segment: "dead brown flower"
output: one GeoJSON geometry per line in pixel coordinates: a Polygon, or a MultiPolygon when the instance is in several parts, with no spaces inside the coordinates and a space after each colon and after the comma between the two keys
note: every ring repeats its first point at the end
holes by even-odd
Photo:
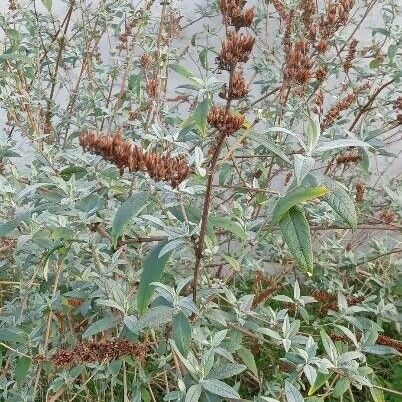
{"type": "Polygon", "coordinates": [[[106,160],[117,165],[121,175],[126,167],[131,172],[143,171],[148,173],[150,177],[157,181],[163,181],[167,182],[174,188],[187,178],[190,172],[187,162],[182,156],[175,157],[171,157],[169,153],[165,154],[160,154],[152,152],[145,152],[142,148],[124,141],[120,133],[110,136],[88,130],[80,135],[80,144],[84,150],[101,156],[106,160]]]}
{"type": "Polygon", "coordinates": [[[337,165],[344,165],[346,166],[351,164],[355,164],[362,160],[362,156],[360,154],[358,150],[351,150],[343,153],[338,156],[337,155],[336,161],[337,165]]]}
{"type": "Polygon", "coordinates": [[[288,14],[285,7],[281,1],[279,0],[272,0],[272,3],[275,9],[278,13],[282,20],[286,20],[288,16],[288,14]]]}
{"type": "Polygon", "coordinates": [[[156,78],[151,78],[147,80],[146,87],[146,91],[148,95],[151,99],[155,99],[158,97],[159,91],[159,80],[156,78]]]}
{"type": "Polygon", "coordinates": [[[355,198],[356,202],[360,203],[364,201],[364,197],[365,189],[364,183],[360,182],[357,182],[355,186],[356,190],[356,193],[355,198]]]}
{"type": "Polygon", "coordinates": [[[233,74],[232,83],[229,89],[226,84],[224,86],[219,94],[220,97],[227,100],[237,100],[247,96],[249,91],[249,87],[245,80],[244,75],[240,72],[236,72],[233,74]]]}
{"type": "Polygon", "coordinates": [[[244,115],[233,114],[232,112],[226,110],[226,109],[213,106],[210,111],[207,118],[208,122],[211,126],[215,128],[223,135],[227,136],[231,135],[240,129],[243,124],[245,119],[244,115]]]}
{"type": "Polygon", "coordinates": [[[255,42],[255,38],[247,34],[240,34],[236,32],[232,32],[227,35],[227,37],[222,43],[221,50],[217,58],[218,65],[220,69],[229,71],[233,71],[238,63],[244,63],[248,61],[251,52],[255,42]]]}
{"type": "Polygon", "coordinates": [[[396,215],[395,212],[389,209],[385,209],[385,210],[380,211],[379,215],[379,219],[380,219],[385,222],[385,223],[390,224],[394,223],[396,219],[396,215]]]}
{"type": "MultiPolygon", "coordinates": [[[[312,295],[317,301],[320,307],[319,312],[320,316],[325,316],[329,310],[338,311],[338,299],[337,294],[331,293],[324,291],[315,291],[312,295]]],[[[346,297],[347,303],[349,307],[356,305],[360,303],[365,299],[362,295],[357,297],[346,297]]]]}
{"type": "Polygon", "coordinates": [[[253,21],[254,17],[254,6],[243,11],[244,3],[246,3],[242,0],[220,0],[219,4],[221,12],[224,18],[224,22],[228,25],[233,26],[237,29],[244,27],[250,27],[253,21]]]}
{"type": "Polygon", "coordinates": [[[353,39],[349,46],[348,54],[343,65],[343,68],[346,73],[348,73],[348,72],[352,66],[352,63],[356,55],[357,50],[358,40],[354,39],[353,39]]]}
{"type": "Polygon", "coordinates": [[[321,125],[321,129],[324,130],[330,127],[334,124],[336,120],[338,120],[341,115],[343,111],[347,110],[357,99],[359,94],[369,88],[371,84],[367,83],[356,89],[331,107],[325,116],[322,124],[321,125]]]}
{"type": "Polygon", "coordinates": [[[294,84],[301,85],[305,86],[313,75],[313,62],[310,53],[310,45],[307,41],[302,39],[298,41],[291,47],[287,56],[285,65],[284,70],[284,80],[285,86],[290,87],[294,84]]]}
{"type": "Polygon", "coordinates": [[[108,362],[119,359],[124,356],[132,356],[141,363],[145,360],[149,346],[145,344],[137,343],[132,343],[123,339],[108,340],[104,339],[98,341],[78,343],[74,348],[69,350],[63,349],[60,350],[50,358],[50,361],[54,363],[58,368],[70,367],[78,364],[87,363],[108,362]]]}

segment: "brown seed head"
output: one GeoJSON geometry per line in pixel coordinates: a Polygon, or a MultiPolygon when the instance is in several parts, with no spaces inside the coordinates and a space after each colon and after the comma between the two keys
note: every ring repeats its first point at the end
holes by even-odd
{"type": "Polygon", "coordinates": [[[145,152],[142,148],[123,140],[120,133],[117,133],[113,136],[109,136],[90,131],[80,134],[80,144],[85,151],[100,155],[106,160],[118,166],[122,175],[126,167],[131,172],[143,171],[148,173],[150,177],[157,181],[163,181],[168,182],[174,188],[187,178],[190,172],[187,162],[182,156],[172,157],[168,154],[160,154],[152,152],[145,152]]]}
{"type": "Polygon", "coordinates": [[[248,61],[251,52],[255,42],[255,38],[247,34],[240,34],[236,32],[232,32],[227,35],[227,37],[222,43],[221,50],[217,58],[218,65],[220,69],[224,70],[231,71],[235,68],[238,63],[244,63],[248,61]]]}
{"type": "Polygon", "coordinates": [[[229,88],[225,85],[219,94],[220,97],[227,100],[237,100],[243,98],[247,95],[249,91],[249,87],[244,78],[242,72],[234,72],[232,80],[231,87],[229,88]]]}
{"type": "Polygon", "coordinates": [[[355,186],[356,190],[355,198],[356,202],[360,203],[364,201],[364,197],[365,189],[364,183],[360,182],[357,182],[355,186]]]}
{"type": "Polygon", "coordinates": [[[357,48],[358,42],[356,39],[353,39],[349,47],[348,54],[343,65],[343,68],[346,73],[348,73],[348,72],[352,66],[352,63],[356,55],[357,48]]]}
{"type": "Polygon", "coordinates": [[[243,10],[244,4],[245,2],[242,0],[220,0],[219,4],[221,12],[223,16],[225,24],[233,26],[237,29],[244,27],[250,27],[253,21],[254,17],[254,7],[243,10]]]}
{"type": "Polygon", "coordinates": [[[237,115],[230,112],[223,108],[213,106],[210,111],[207,118],[208,122],[211,126],[215,128],[223,135],[227,136],[231,135],[240,129],[243,124],[245,119],[244,115],[237,115]]]}

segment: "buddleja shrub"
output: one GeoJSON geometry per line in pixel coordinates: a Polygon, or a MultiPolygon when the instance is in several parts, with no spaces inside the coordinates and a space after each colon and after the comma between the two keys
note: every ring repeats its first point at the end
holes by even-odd
{"type": "Polygon", "coordinates": [[[230,0],[200,1],[198,6],[185,1],[71,0],[9,0],[1,14],[0,94],[2,125],[0,152],[0,298],[0,400],[5,401],[254,401],[259,402],[402,401],[401,328],[401,216],[402,212],[401,161],[400,31],[397,1],[230,0]]]}

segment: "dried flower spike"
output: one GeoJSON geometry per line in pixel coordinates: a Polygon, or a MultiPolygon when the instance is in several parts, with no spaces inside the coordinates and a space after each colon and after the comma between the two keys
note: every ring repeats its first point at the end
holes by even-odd
{"type": "Polygon", "coordinates": [[[243,74],[240,72],[234,72],[230,88],[229,88],[225,84],[219,95],[222,99],[231,100],[237,100],[243,98],[247,95],[249,91],[249,87],[244,78],[243,74]]]}
{"type": "Polygon", "coordinates": [[[120,358],[124,356],[134,356],[138,361],[143,362],[147,354],[148,349],[148,345],[137,343],[132,343],[123,339],[105,340],[95,341],[87,343],[82,342],[76,345],[73,349],[69,350],[61,349],[49,359],[58,367],[70,367],[78,364],[87,363],[92,363],[108,361],[109,362],[120,358]]]}
{"type": "Polygon", "coordinates": [[[349,47],[348,54],[343,65],[343,68],[346,73],[348,73],[348,72],[352,66],[352,63],[356,55],[357,46],[358,42],[356,39],[353,39],[349,47]]]}
{"type": "Polygon", "coordinates": [[[213,106],[210,111],[207,119],[209,124],[215,128],[223,135],[228,136],[234,133],[240,129],[243,124],[245,119],[244,115],[237,115],[232,113],[228,111],[223,108],[220,108],[213,106]]]}
{"type": "Polygon", "coordinates": [[[90,131],[88,131],[80,135],[80,144],[84,150],[101,156],[106,160],[118,166],[121,175],[126,167],[131,172],[143,171],[148,173],[150,177],[157,181],[164,181],[169,183],[174,189],[189,176],[189,168],[187,163],[183,157],[171,157],[169,153],[163,155],[151,152],[147,152],[142,149],[123,140],[120,133],[117,133],[113,136],[109,136],[90,131]]]}
{"type": "Polygon", "coordinates": [[[230,32],[227,37],[222,43],[222,47],[220,53],[217,58],[218,64],[220,69],[230,71],[234,70],[234,69],[238,63],[244,63],[248,61],[251,52],[255,42],[255,38],[249,35],[245,34],[240,34],[236,32],[230,32]]]}
{"type": "Polygon", "coordinates": [[[223,14],[225,24],[233,26],[237,29],[244,27],[250,27],[253,21],[254,17],[254,6],[243,11],[244,0],[220,0],[219,4],[221,13],[223,14]]]}

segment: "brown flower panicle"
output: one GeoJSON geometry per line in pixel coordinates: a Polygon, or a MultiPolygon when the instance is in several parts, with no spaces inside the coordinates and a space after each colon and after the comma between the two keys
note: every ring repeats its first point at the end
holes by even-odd
{"type": "Polygon", "coordinates": [[[229,89],[225,84],[219,95],[222,99],[231,100],[236,100],[244,98],[249,93],[249,87],[245,80],[244,75],[240,72],[234,72],[231,84],[229,89]]]}
{"type": "Polygon", "coordinates": [[[348,73],[351,67],[352,67],[352,63],[355,58],[357,50],[358,41],[359,40],[353,39],[349,46],[349,48],[347,56],[344,63],[343,64],[343,70],[346,72],[344,73],[348,73]]]}
{"type": "Polygon", "coordinates": [[[365,188],[364,183],[360,182],[357,182],[355,186],[356,190],[355,198],[356,202],[360,203],[364,201],[365,188]]]}
{"type": "Polygon", "coordinates": [[[396,216],[395,212],[389,209],[385,209],[379,212],[379,219],[380,219],[385,222],[385,223],[390,224],[394,223],[396,220],[396,216]]]}
{"type": "Polygon", "coordinates": [[[78,364],[87,363],[100,363],[113,361],[125,356],[131,356],[136,358],[141,363],[145,360],[149,346],[144,344],[136,343],[132,343],[123,339],[108,340],[102,339],[103,340],[84,343],[84,342],[77,344],[72,350],[61,349],[49,359],[59,368],[71,367],[78,364]]]}
{"type": "Polygon", "coordinates": [[[227,136],[231,135],[240,129],[243,124],[245,119],[244,115],[233,114],[225,109],[213,106],[210,111],[208,115],[207,120],[210,125],[218,130],[222,135],[227,136]]]}
{"type": "Polygon", "coordinates": [[[288,16],[287,10],[286,9],[283,3],[279,0],[273,0],[271,1],[275,9],[281,18],[282,20],[286,20],[288,16]]]}
{"type": "Polygon", "coordinates": [[[357,149],[353,150],[347,151],[337,156],[336,161],[337,165],[344,165],[346,166],[360,162],[362,159],[362,157],[357,149]]]}
{"type": "Polygon", "coordinates": [[[287,56],[285,65],[284,70],[284,82],[286,87],[290,87],[294,84],[305,86],[310,79],[313,75],[313,62],[311,58],[310,51],[310,44],[305,40],[299,40],[291,47],[287,56]]]}
{"type": "Polygon", "coordinates": [[[396,119],[399,124],[402,124],[402,97],[398,97],[395,101],[393,107],[397,115],[397,117],[396,119]]]}
{"type": "Polygon", "coordinates": [[[238,63],[243,63],[247,62],[249,58],[255,42],[255,38],[247,34],[243,34],[235,32],[232,32],[227,35],[226,39],[222,42],[221,50],[217,58],[218,65],[220,69],[229,71],[233,71],[238,63]]]}
{"type": "Polygon", "coordinates": [[[250,27],[253,21],[255,12],[253,7],[243,10],[244,4],[244,0],[220,0],[219,4],[221,12],[223,16],[226,25],[233,26],[237,29],[244,27],[250,27]]]}
{"type": "Polygon", "coordinates": [[[122,175],[126,167],[131,172],[143,171],[147,172],[152,179],[156,181],[163,181],[168,182],[174,189],[187,178],[190,172],[188,164],[182,156],[172,157],[169,153],[165,154],[160,154],[152,152],[145,152],[142,148],[124,141],[120,133],[110,136],[88,130],[80,135],[80,144],[85,151],[100,155],[106,160],[118,166],[122,175]]]}
{"type": "MultiPolygon", "coordinates": [[[[402,353],[402,341],[395,339],[385,335],[379,335],[376,341],[377,346],[378,345],[387,346],[391,347],[401,353],[402,353]]],[[[346,343],[350,342],[350,340],[347,336],[343,335],[331,334],[330,336],[333,341],[341,341],[346,343]]],[[[356,334],[356,339],[359,341],[361,338],[361,334],[356,334]]]]}
{"type": "Polygon", "coordinates": [[[159,80],[156,78],[151,78],[147,80],[146,85],[146,91],[148,95],[151,99],[155,99],[158,97],[159,91],[159,80]]]}
{"type": "MultiPolygon", "coordinates": [[[[338,300],[337,294],[331,293],[324,291],[315,291],[312,295],[317,301],[320,307],[319,313],[321,316],[325,316],[329,310],[338,311],[338,304],[337,300],[338,300]]],[[[353,306],[358,304],[365,300],[363,296],[358,297],[348,297],[346,298],[348,306],[353,306]]]]}
{"type": "Polygon", "coordinates": [[[351,105],[355,103],[360,93],[366,90],[370,87],[370,83],[366,83],[349,94],[334,105],[332,106],[326,114],[323,121],[321,125],[321,129],[324,130],[332,126],[335,122],[340,117],[342,112],[348,109],[351,105]]]}

